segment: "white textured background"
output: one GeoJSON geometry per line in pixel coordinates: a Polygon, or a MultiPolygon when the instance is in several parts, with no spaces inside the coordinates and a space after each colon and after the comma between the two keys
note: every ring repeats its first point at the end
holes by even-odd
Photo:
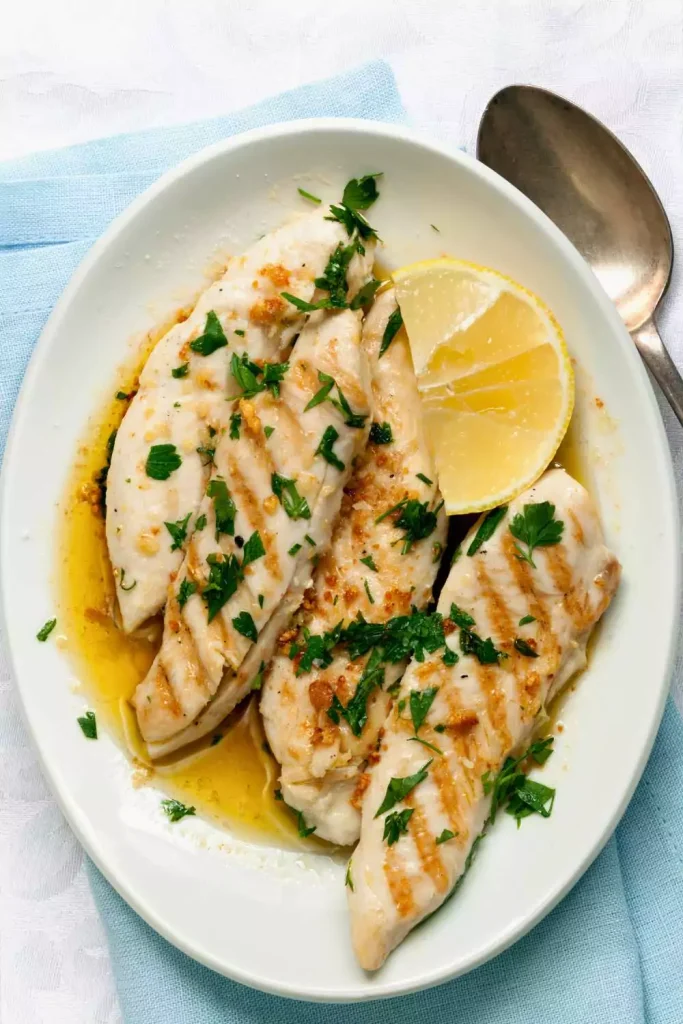
{"type": "MultiPolygon", "coordinates": [[[[0,0],[0,159],[116,133],[223,114],[287,88],[330,75],[375,57],[385,57],[394,69],[409,118],[417,126],[473,149],[478,118],[491,93],[512,81],[548,86],[585,106],[617,132],[650,174],[670,215],[678,247],[683,246],[683,0],[478,0],[246,0],[118,0],[107,5],[97,0],[0,0]]],[[[0,1021],[5,1024],[110,1024],[120,1021],[104,940],[83,872],[81,851],[51,800],[26,737],[5,666],[0,663],[0,1021]]],[[[683,367],[683,275],[676,273],[660,326],[671,351],[683,367]]],[[[683,477],[682,431],[664,409],[679,482],[683,477]]],[[[676,698],[683,711],[680,658],[676,698]]]]}

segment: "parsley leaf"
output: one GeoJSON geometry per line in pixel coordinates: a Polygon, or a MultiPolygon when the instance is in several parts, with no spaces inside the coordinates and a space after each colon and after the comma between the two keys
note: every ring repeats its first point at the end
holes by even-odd
{"type": "Polygon", "coordinates": [[[232,619],[232,624],[236,631],[254,643],[258,638],[258,632],[252,616],[247,611],[241,611],[238,616],[232,619]]]}
{"type": "Polygon", "coordinates": [[[265,667],[264,661],[261,661],[258,673],[255,676],[250,685],[250,692],[256,692],[262,689],[265,667]]]}
{"type": "Polygon", "coordinates": [[[304,412],[311,409],[325,401],[336,383],[334,377],[318,370],[318,379],[324,385],[316,393],[306,406],[304,412]]]}
{"type": "Polygon", "coordinates": [[[460,833],[455,833],[448,829],[444,829],[440,835],[436,838],[435,843],[436,845],[440,845],[456,837],[460,833]]]}
{"type": "Polygon", "coordinates": [[[41,642],[45,642],[56,626],[57,622],[56,617],[47,621],[41,628],[36,635],[36,639],[41,642]]]}
{"type": "Polygon", "coordinates": [[[334,399],[329,399],[332,403],[345,417],[345,425],[355,428],[362,428],[367,418],[367,414],[358,414],[353,412],[338,383],[337,386],[338,401],[334,399]]]}
{"type": "Polygon", "coordinates": [[[226,534],[234,537],[235,527],[236,507],[224,480],[216,477],[209,482],[206,493],[213,501],[216,527],[215,538],[219,539],[220,534],[226,534]]]}
{"type": "Polygon", "coordinates": [[[182,460],[174,444],[162,444],[151,446],[145,465],[147,475],[151,478],[163,481],[168,479],[172,473],[181,466],[182,460]]]}
{"type": "Polygon", "coordinates": [[[433,481],[426,476],[425,474],[421,473],[416,473],[416,477],[428,486],[433,486],[433,481]]]}
{"type": "Polygon", "coordinates": [[[353,893],[355,890],[351,872],[352,866],[352,862],[353,861],[349,860],[347,867],[345,879],[345,886],[350,888],[353,893]]]}
{"type": "Polygon", "coordinates": [[[242,393],[242,397],[248,399],[265,390],[266,385],[258,380],[256,377],[262,373],[261,367],[250,361],[246,353],[243,353],[241,358],[235,353],[232,354],[230,366],[230,371],[242,393]]]}
{"type": "Polygon", "coordinates": [[[307,827],[303,813],[295,808],[290,808],[296,814],[297,820],[297,827],[298,833],[301,838],[306,838],[316,831],[316,826],[307,827]]]}
{"type": "Polygon", "coordinates": [[[415,742],[420,744],[426,748],[439,755],[443,757],[443,752],[440,748],[418,736],[412,736],[414,737],[409,737],[408,742],[415,742]]]}
{"type": "Polygon", "coordinates": [[[315,454],[321,455],[329,464],[341,471],[345,470],[345,465],[333,451],[333,447],[340,435],[333,425],[329,425],[324,432],[315,454]]]}
{"type": "Polygon", "coordinates": [[[302,548],[302,543],[295,543],[288,551],[288,555],[293,557],[298,554],[298,553],[302,548]]]}
{"type": "Polygon", "coordinates": [[[360,212],[343,205],[331,205],[330,210],[331,216],[324,218],[327,220],[336,220],[342,224],[350,237],[357,231],[359,236],[365,240],[378,237],[376,232],[360,212]]]}
{"type": "Polygon", "coordinates": [[[203,513],[198,516],[195,522],[195,531],[202,531],[206,527],[207,523],[207,516],[203,513]]]}
{"type": "Polygon", "coordinates": [[[454,603],[452,602],[450,612],[450,619],[458,626],[462,629],[469,629],[476,624],[473,617],[460,608],[454,603]]]}
{"type": "Polygon", "coordinates": [[[258,531],[254,531],[245,544],[243,550],[242,571],[248,565],[266,555],[265,547],[258,531]]]}
{"type": "Polygon", "coordinates": [[[357,251],[357,241],[351,241],[346,247],[340,242],[330,256],[322,276],[315,279],[315,287],[328,291],[330,305],[334,308],[347,308],[347,301],[348,283],[346,277],[350,263],[357,251]]]}
{"type": "Polygon", "coordinates": [[[544,764],[552,752],[553,737],[534,742],[520,757],[514,759],[508,756],[496,778],[492,778],[490,771],[481,776],[485,795],[492,794],[491,808],[489,818],[492,824],[495,820],[497,811],[509,802],[508,810],[520,823],[522,818],[534,812],[546,817],[550,816],[555,795],[555,790],[528,779],[524,771],[520,767],[525,761],[532,760],[539,764],[544,764]]]}
{"type": "Polygon", "coordinates": [[[416,786],[427,778],[429,766],[433,763],[430,758],[417,772],[410,776],[398,778],[391,778],[384,798],[380,806],[374,816],[375,818],[394,807],[399,802],[403,800],[416,786]]]}
{"type": "Polygon", "coordinates": [[[504,505],[489,511],[484,517],[478,529],[476,534],[467,550],[467,555],[471,557],[477,552],[484,542],[488,541],[507,512],[508,506],[504,505]]]}
{"type": "Polygon", "coordinates": [[[174,823],[186,816],[194,816],[196,812],[195,806],[188,807],[181,802],[175,799],[165,799],[160,802],[162,807],[169,820],[174,823]]]}
{"type": "Polygon", "coordinates": [[[408,824],[410,819],[414,812],[414,808],[407,808],[402,811],[396,811],[387,815],[384,821],[384,825],[383,840],[387,840],[387,845],[390,846],[397,842],[402,834],[408,833],[408,824]]]}
{"type": "Polygon", "coordinates": [[[535,568],[532,553],[535,547],[555,545],[561,541],[564,528],[564,521],[554,519],[555,511],[555,505],[547,501],[539,503],[530,503],[525,505],[522,513],[517,513],[508,527],[515,539],[527,545],[527,551],[522,550],[519,544],[515,544],[519,559],[526,562],[535,568]]]}
{"type": "Polygon", "coordinates": [[[371,592],[367,578],[364,581],[364,587],[368,600],[370,604],[374,604],[375,600],[371,592]]]}
{"type": "Polygon", "coordinates": [[[202,460],[203,468],[213,464],[216,448],[209,446],[200,446],[195,449],[200,456],[205,456],[206,458],[202,460]]]}
{"type": "Polygon", "coordinates": [[[342,200],[343,205],[352,210],[367,210],[377,199],[379,195],[375,179],[383,175],[381,171],[363,176],[359,179],[351,179],[344,188],[342,200]]]}
{"type": "Polygon", "coordinates": [[[190,348],[194,351],[203,356],[208,356],[220,348],[227,346],[228,342],[217,315],[214,311],[209,311],[206,318],[205,328],[203,333],[190,343],[190,348]]]}
{"type": "Polygon", "coordinates": [[[300,195],[304,198],[318,205],[321,204],[322,200],[314,195],[301,188],[296,189],[300,195]]]}
{"type": "Polygon", "coordinates": [[[238,412],[233,412],[230,417],[229,432],[229,437],[232,439],[240,439],[240,429],[242,421],[242,415],[238,412]]]}
{"type": "Polygon", "coordinates": [[[372,570],[376,572],[378,571],[377,565],[375,563],[372,555],[368,555],[360,559],[360,562],[365,565],[372,570]]]}
{"type": "Polygon", "coordinates": [[[103,517],[106,511],[106,502],[107,480],[117,433],[116,429],[110,433],[106,444],[105,455],[105,463],[95,478],[95,482],[100,489],[100,496],[99,507],[103,517]]]}
{"type": "Polygon", "coordinates": [[[362,286],[350,303],[351,310],[359,310],[371,303],[377,290],[380,286],[381,282],[375,279],[371,279],[362,286]]]}
{"type": "Polygon", "coordinates": [[[85,713],[85,715],[77,718],[77,721],[83,733],[86,738],[95,740],[98,738],[96,718],[95,713],[90,710],[85,713]]]}
{"type": "Polygon", "coordinates": [[[333,659],[332,650],[338,641],[341,630],[341,622],[334,629],[321,635],[311,634],[304,630],[305,645],[297,670],[297,676],[312,670],[313,666],[324,668],[331,664],[333,659]]]}
{"type": "Polygon", "coordinates": [[[287,292],[281,292],[281,297],[285,299],[297,308],[300,312],[313,312],[322,309],[333,308],[331,300],[328,298],[315,303],[309,302],[287,292]]]}
{"type": "Polygon", "coordinates": [[[423,690],[411,690],[409,700],[411,716],[415,733],[417,735],[421,726],[425,720],[438,691],[438,687],[430,687],[423,690]]]}
{"type": "Polygon", "coordinates": [[[328,710],[327,714],[335,724],[339,724],[340,718],[345,718],[355,736],[360,736],[368,718],[367,709],[367,701],[371,693],[377,686],[381,687],[384,680],[384,669],[382,665],[382,656],[380,650],[373,650],[360,678],[354,694],[345,708],[335,695],[332,706],[328,710]]]}
{"type": "Polygon", "coordinates": [[[471,654],[475,656],[481,664],[498,664],[501,659],[509,656],[496,648],[490,636],[485,641],[476,633],[470,630],[465,629],[461,629],[460,638],[460,646],[463,654],[471,654]]]}
{"type": "Polygon", "coordinates": [[[448,667],[452,667],[459,661],[459,657],[457,653],[449,648],[447,648],[443,655],[442,660],[443,664],[448,667]]]}
{"type": "Polygon", "coordinates": [[[271,477],[271,483],[272,491],[279,500],[287,516],[295,520],[300,519],[311,519],[311,514],[307,499],[299,495],[295,480],[286,478],[274,472],[271,477]]]}
{"type": "Polygon", "coordinates": [[[210,554],[207,559],[210,569],[208,581],[205,585],[201,595],[207,606],[208,620],[210,623],[225,604],[234,594],[242,577],[241,569],[236,557],[232,554],[219,560],[218,554],[210,554]]]}
{"type": "Polygon", "coordinates": [[[428,509],[429,502],[420,503],[419,500],[406,498],[376,518],[375,523],[379,523],[391,515],[395,515],[394,524],[396,528],[404,530],[405,534],[402,549],[402,554],[407,554],[411,549],[414,543],[429,536],[437,526],[437,517],[441,504],[433,510],[428,509]]]}
{"type": "Polygon", "coordinates": [[[264,427],[264,434],[267,440],[268,439],[269,439],[274,432],[275,430],[276,429],[272,426],[268,425],[264,427]]]}
{"type": "Polygon", "coordinates": [[[535,622],[537,620],[533,615],[529,614],[520,619],[518,625],[521,626],[535,622]]]}
{"type": "Polygon", "coordinates": [[[521,654],[530,658],[538,658],[539,654],[530,643],[521,638],[516,638],[514,642],[514,648],[521,654]]]}
{"type": "Polygon", "coordinates": [[[187,602],[190,596],[197,591],[197,583],[188,579],[190,578],[184,577],[180,584],[177,597],[179,607],[182,609],[187,602]]]}
{"type": "Polygon", "coordinates": [[[393,442],[393,435],[391,425],[386,421],[381,424],[374,422],[371,426],[369,437],[369,442],[378,445],[385,445],[393,442]]]}
{"type": "Polygon", "coordinates": [[[403,320],[401,310],[397,307],[388,319],[383,335],[379,353],[379,359],[386,352],[397,334],[403,325],[403,320]]]}
{"type": "Polygon", "coordinates": [[[280,394],[280,384],[284,377],[290,366],[289,362],[281,363],[265,363],[263,369],[263,374],[262,383],[265,388],[270,391],[275,398],[279,398],[280,394]]]}
{"type": "Polygon", "coordinates": [[[191,514],[189,512],[183,519],[175,522],[164,522],[165,525],[173,541],[170,551],[173,551],[181,548],[187,536],[187,528],[191,514]]]}
{"type": "Polygon", "coordinates": [[[172,369],[172,377],[177,379],[186,377],[189,371],[189,363],[187,362],[172,369]]]}

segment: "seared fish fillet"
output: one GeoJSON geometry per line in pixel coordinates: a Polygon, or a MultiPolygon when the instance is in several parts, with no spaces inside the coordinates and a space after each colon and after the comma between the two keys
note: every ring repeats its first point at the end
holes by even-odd
{"type": "Polygon", "coordinates": [[[218,444],[210,483],[199,507],[199,525],[189,543],[184,561],[169,590],[161,649],[146,679],[138,686],[134,698],[140,729],[154,757],[176,748],[212,729],[216,712],[222,718],[245,696],[264,662],[270,658],[278,633],[266,627],[287,594],[285,624],[302,598],[312,574],[311,559],[327,548],[354,457],[365,447],[370,409],[369,369],[361,343],[361,313],[345,311],[314,313],[301,333],[277,397],[266,391],[239,402],[239,437],[228,431],[218,444]],[[333,377],[351,411],[361,418],[350,426],[348,413],[328,399],[309,409],[305,408],[321,387],[319,373],[333,377]],[[218,695],[217,707],[201,720],[195,721],[218,695]],[[224,587],[221,601],[214,584],[224,587]],[[213,564],[217,556],[223,559],[223,567],[213,564]]]}
{"type": "MultiPolygon", "coordinates": [[[[413,604],[422,610],[430,600],[446,529],[446,515],[440,511],[434,532],[402,554],[401,534],[390,517],[375,525],[375,519],[406,496],[437,506],[442,501],[437,486],[418,479],[418,473],[435,482],[436,476],[423,431],[418,393],[405,334],[402,330],[379,360],[378,355],[383,333],[396,304],[393,289],[378,297],[366,320],[362,340],[372,367],[373,417],[378,424],[389,423],[394,438],[388,445],[370,443],[346,490],[330,550],[318,563],[312,588],[297,619],[300,627],[318,635],[331,630],[343,619],[347,626],[360,612],[368,622],[384,622],[393,616],[409,614],[413,604]],[[360,561],[366,557],[376,568],[360,561]]],[[[369,659],[369,654],[351,662],[345,652],[336,654],[330,665],[297,675],[298,663],[283,651],[273,660],[264,685],[261,709],[269,745],[282,767],[280,782],[284,801],[303,812],[307,826],[315,826],[319,836],[345,846],[357,841],[360,829],[360,798],[369,778],[364,770],[373,755],[392,700],[387,690],[405,671],[405,661],[386,666],[383,688],[375,687],[367,699],[367,721],[356,736],[344,717],[336,725],[327,714],[335,694],[345,707],[353,696],[369,659]]]]}
{"type": "MultiPolygon", "coordinates": [[[[452,569],[438,604],[439,612],[448,617],[453,603],[475,620],[471,629],[509,656],[497,664],[481,664],[476,655],[462,653],[462,635],[450,619],[445,623],[449,648],[461,657],[452,668],[443,663],[443,649],[427,657],[423,665],[413,661],[403,679],[399,696],[408,702],[401,714],[399,700],[387,723],[380,756],[364,798],[360,842],[351,860],[349,898],[353,946],[362,967],[376,970],[413,927],[441,905],[465,869],[467,858],[489,815],[491,796],[484,793],[481,775],[499,772],[507,756],[526,748],[544,705],[586,661],[586,643],[593,627],[608,606],[620,580],[620,565],[604,544],[596,509],[587,492],[562,470],[552,470],[514,502],[493,535],[472,558],[464,554],[452,569]],[[528,503],[554,503],[556,519],[565,523],[560,543],[532,549],[534,567],[519,558],[509,523],[528,503]],[[403,779],[417,773],[425,767],[425,776],[389,813],[411,809],[406,831],[390,846],[383,837],[387,813],[378,814],[391,779],[403,779]],[[418,736],[443,751],[443,757],[410,740],[414,733],[409,710],[410,692],[438,688],[418,736]],[[517,638],[526,641],[538,656],[524,656],[514,645],[517,638]],[[536,620],[520,627],[519,620],[530,614],[536,620]],[[436,844],[446,829],[455,836],[436,844]]],[[[474,535],[474,530],[462,546],[465,552],[474,535]]]]}
{"type": "MultiPolygon", "coordinates": [[[[232,353],[246,351],[251,360],[279,362],[302,327],[306,316],[279,295],[284,289],[307,301],[314,299],[314,279],[322,274],[330,256],[339,243],[348,244],[347,232],[338,222],[326,220],[327,208],[299,219],[263,237],[242,256],[232,259],[225,275],[204,293],[190,317],[170,330],[155,347],[140,376],[140,386],[118,430],[108,474],[106,532],[124,630],[130,632],[163,607],[171,574],[178,571],[183,557],[183,545],[175,547],[164,523],[180,521],[190,512],[191,527],[208,478],[207,456],[197,448],[213,446],[209,431],[223,432],[231,410],[226,402],[226,386],[232,385],[229,369],[232,353]],[[165,480],[151,478],[146,471],[146,460],[153,445],[174,445],[182,462],[165,480]],[[208,354],[193,350],[192,344],[205,334],[208,313],[214,313],[228,342],[212,351],[213,340],[203,347],[208,354]]],[[[365,280],[372,262],[371,245],[365,257],[354,256],[347,277],[352,295],[365,280]]]]}

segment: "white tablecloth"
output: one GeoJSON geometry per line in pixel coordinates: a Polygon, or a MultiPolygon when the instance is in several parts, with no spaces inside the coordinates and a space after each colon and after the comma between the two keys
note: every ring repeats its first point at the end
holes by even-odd
{"type": "MultiPolygon", "coordinates": [[[[0,39],[0,159],[116,133],[226,113],[284,89],[340,71],[377,56],[391,62],[412,124],[473,149],[478,118],[489,96],[505,83],[524,82],[550,87],[585,106],[615,130],[650,174],[671,217],[675,240],[683,246],[683,5],[673,0],[349,0],[327,4],[314,0],[239,0],[123,0],[107,5],[89,0],[22,0],[4,6],[0,39]]],[[[49,796],[24,730],[5,665],[0,664],[0,1019],[6,1024],[113,1024],[120,1019],[104,939],[83,872],[82,853],[49,796]]],[[[683,367],[683,282],[678,272],[660,325],[671,352],[683,367]]],[[[664,413],[679,481],[683,478],[681,431],[666,408],[664,413]]],[[[683,689],[679,681],[674,694],[683,710],[683,689]]]]}

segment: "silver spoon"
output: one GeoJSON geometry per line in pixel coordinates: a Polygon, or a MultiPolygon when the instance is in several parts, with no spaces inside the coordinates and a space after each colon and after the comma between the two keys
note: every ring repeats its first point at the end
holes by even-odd
{"type": "Polygon", "coordinates": [[[665,394],[678,419],[683,425],[683,379],[663,344],[653,317],[669,283],[673,260],[673,243],[668,219],[653,186],[634,158],[604,125],[577,106],[551,92],[536,87],[513,85],[500,90],[489,102],[480,121],[476,156],[523,192],[559,226],[590,265],[621,316],[640,353],[665,394]]]}

